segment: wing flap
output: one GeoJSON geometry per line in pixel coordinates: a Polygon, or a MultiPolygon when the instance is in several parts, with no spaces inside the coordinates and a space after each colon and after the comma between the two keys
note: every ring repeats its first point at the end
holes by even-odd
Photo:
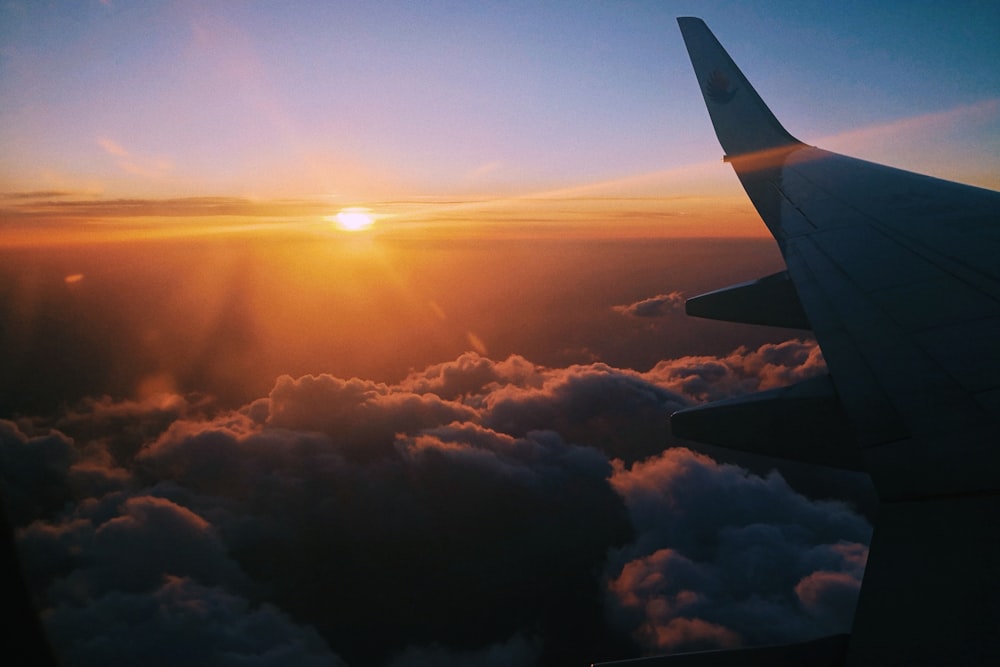
{"type": "Polygon", "coordinates": [[[744,323],[803,329],[809,329],[810,325],[788,274],[783,271],[757,280],[725,288],[687,299],[685,306],[687,315],[705,318],[744,323]]]}
{"type": "Polygon", "coordinates": [[[861,454],[856,445],[842,406],[829,377],[824,375],[789,386],[715,402],[679,411],[670,416],[673,435],[686,439],[774,457],[858,471],[864,469],[861,454]]]}

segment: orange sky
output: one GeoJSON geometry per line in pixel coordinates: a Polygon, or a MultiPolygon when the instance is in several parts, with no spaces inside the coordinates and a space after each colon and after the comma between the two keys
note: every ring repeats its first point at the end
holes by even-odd
{"type": "MultiPolygon", "coordinates": [[[[350,202],[352,206],[365,206],[375,218],[375,226],[361,233],[381,237],[524,237],[598,237],[762,237],[766,232],[727,165],[719,161],[511,197],[419,197],[399,200],[350,202]]],[[[0,197],[0,216],[5,228],[0,247],[106,242],[229,235],[303,234],[336,243],[339,233],[330,218],[345,207],[329,198],[263,199],[228,197],[189,197],[162,199],[107,199],[78,192],[38,191],[0,197]]]]}
{"type": "MultiPolygon", "coordinates": [[[[439,6],[423,11],[402,3],[362,10],[323,2],[289,13],[264,4],[208,5],[180,2],[136,9],[119,3],[89,3],[59,13],[52,6],[13,2],[0,9],[0,257],[11,277],[5,296],[19,323],[12,334],[20,345],[51,322],[43,295],[96,327],[102,319],[118,323],[86,344],[102,350],[114,342],[149,362],[152,376],[190,374],[200,358],[182,358],[191,349],[235,360],[241,351],[273,372],[309,372],[308,359],[387,358],[415,335],[427,346],[418,364],[452,357],[465,349],[524,352],[536,341],[515,333],[511,319],[524,301],[535,339],[548,341],[572,335],[545,317],[545,304],[560,303],[560,317],[573,317],[561,304],[589,285],[591,339],[614,335],[613,307],[675,291],[710,289],[782,268],[776,250],[718,146],[675,25],[682,3],[563,7],[439,6]],[[376,220],[372,228],[348,235],[330,219],[346,207],[367,207],[376,220]],[[733,237],[755,242],[753,253],[713,254],[733,237]],[[694,239],[720,240],[717,246],[672,243],[694,239]],[[598,266],[607,267],[604,284],[590,279],[598,266]]],[[[787,128],[806,142],[934,175],[996,188],[997,96],[993,70],[983,71],[995,44],[956,37],[983,31],[982,16],[927,7],[875,25],[869,10],[812,7],[808,21],[771,7],[699,2],[705,16],[787,128]],[[755,38],[765,28],[785,34],[781,48],[755,38]]]]}
{"type": "MultiPolygon", "coordinates": [[[[389,380],[472,349],[496,359],[519,353],[539,363],[556,365],[597,360],[644,369],[673,354],[726,353],[738,345],[784,340],[790,332],[693,320],[678,309],[671,317],[652,321],[624,315],[623,306],[673,291],[688,296],[780,270],[782,262],[771,239],[693,239],[600,234],[555,234],[543,224],[510,234],[456,234],[400,231],[348,233],[334,230],[329,223],[287,233],[287,224],[248,234],[243,227],[212,235],[149,236],[148,229],[119,225],[112,234],[128,242],[36,244],[0,249],[0,307],[5,323],[0,343],[9,381],[4,399],[16,403],[104,393],[128,398],[157,390],[202,391],[234,402],[265,392],[278,375],[329,372],[389,380]]],[[[168,223],[170,235],[185,229],[168,223]]]]}

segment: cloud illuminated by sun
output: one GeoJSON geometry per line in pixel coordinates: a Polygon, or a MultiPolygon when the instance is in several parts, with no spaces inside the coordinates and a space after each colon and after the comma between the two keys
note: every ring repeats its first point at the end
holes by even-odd
{"type": "Polygon", "coordinates": [[[343,209],[334,216],[326,218],[329,220],[336,223],[340,229],[347,231],[360,231],[368,228],[372,226],[374,222],[374,217],[369,209],[361,207],[349,207],[343,209]]]}

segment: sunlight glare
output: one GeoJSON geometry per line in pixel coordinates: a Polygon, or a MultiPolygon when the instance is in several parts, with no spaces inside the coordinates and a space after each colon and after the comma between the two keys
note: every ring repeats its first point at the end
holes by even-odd
{"type": "Polygon", "coordinates": [[[374,222],[374,218],[369,209],[361,207],[350,207],[342,209],[334,218],[337,224],[342,230],[349,231],[360,231],[368,228],[372,226],[374,222]]]}

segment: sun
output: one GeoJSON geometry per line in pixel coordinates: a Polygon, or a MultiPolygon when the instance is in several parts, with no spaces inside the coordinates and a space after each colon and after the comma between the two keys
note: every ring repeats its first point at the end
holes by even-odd
{"type": "Polygon", "coordinates": [[[375,218],[369,209],[361,207],[349,207],[343,209],[332,218],[342,230],[349,231],[360,231],[368,228],[373,225],[375,218]]]}

